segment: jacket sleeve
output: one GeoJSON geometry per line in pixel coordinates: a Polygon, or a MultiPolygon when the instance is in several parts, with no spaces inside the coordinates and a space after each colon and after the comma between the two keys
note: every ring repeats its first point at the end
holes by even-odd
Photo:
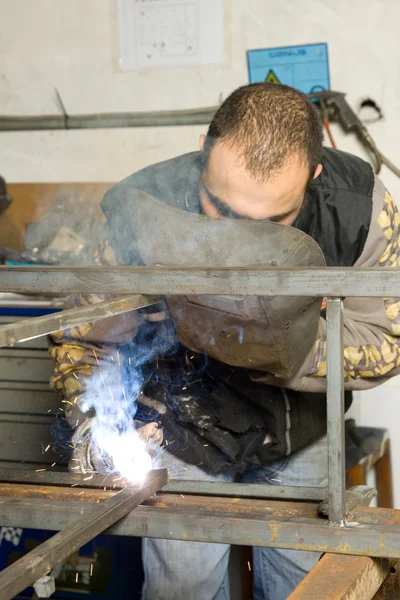
{"type": "MultiPolygon", "coordinates": [[[[78,426],[82,420],[89,416],[93,416],[85,410],[85,394],[92,394],[99,377],[104,379],[104,373],[112,373],[112,385],[117,386],[121,384],[120,351],[121,346],[131,341],[136,335],[140,326],[147,319],[158,320],[164,313],[155,313],[151,315],[144,315],[137,311],[136,310],[55,333],[50,337],[50,352],[54,362],[53,372],[50,384],[62,397],[61,409],[64,413],[72,427],[78,426]]],[[[70,308],[93,304],[106,300],[105,296],[91,294],[73,296],[67,301],[66,308],[70,308]]],[[[116,263],[113,251],[109,243],[103,242],[95,259],[95,264],[112,265],[116,263]]]]}
{"type": "MultiPolygon", "coordinates": [[[[344,299],[344,379],[346,389],[353,390],[367,389],[380,384],[389,378],[400,373],[400,298],[364,298],[359,297],[344,299]]],[[[375,179],[371,224],[365,246],[361,255],[354,266],[358,268],[367,267],[400,267],[400,215],[394,201],[379,179],[375,179]]],[[[326,321],[321,316],[317,338],[309,355],[298,372],[289,380],[259,376],[253,377],[258,381],[263,381],[282,387],[303,391],[320,392],[326,390],[326,321]]]]}

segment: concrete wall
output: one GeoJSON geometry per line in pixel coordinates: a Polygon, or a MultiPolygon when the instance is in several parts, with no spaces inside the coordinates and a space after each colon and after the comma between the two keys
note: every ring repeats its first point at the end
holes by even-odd
{"type": "MultiPolygon", "coordinates": [[[[180,109],[215,105],[235,87],[247,81],[245,49],[325,41],[329,44],[332,87],[347,92],[349,101],[355,106],[366,95],[373,97],[383,108],[386,119],[369,127],[380,148],[395,161],[400,162],[398,116],[400,112],[400,74],[398,68],[398,24],[400,20],[400,3],[390,0],[380,3],[375,0],[288,0],[284,3],[265,0],[225,0],[225,61],[222,65],[119,72],[116,60],[117,44],[114,0],[12,0],[0,0],[0,114],[53,114],[58,112],[54,91],[57,86],[70,114],[100,112],[180,109]]],[[[115,181],[146,165],[196,148],[198,136],[206,128],[200,127],[19,133],[0,133],[1,173],[10,181],[115,181]]],[[[389,426],[394,444],[394,467],[396,479],[396,505],[400,507],[400,438],[397,434],[397,425],[400,415],[400,384],[395,381],[389,386],[360,394],[354,411],[363,423],[389,426]]],[[[334,129],[340,148],[365,156],[357,140],[334,129]]],[[[396,199],[400,199],[400,180],[383,168],[382,177],[396,199]]]]}

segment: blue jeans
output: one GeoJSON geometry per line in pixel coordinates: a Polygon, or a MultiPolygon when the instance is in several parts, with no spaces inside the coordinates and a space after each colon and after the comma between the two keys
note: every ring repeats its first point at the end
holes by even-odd
{"type": "MultiPolygon", "coordinates": [[[[145,582],[143,593],[143,600],[230,600],[228,573],[230,545],[145,538],[143,542],[143,559],[145,574],[145,582]]],[[[253,549],[254,600],[285,600],[317,562],[320,557],[319,553],[258,547],[253,549]]],[[[271,462],[263,468],[249,468],[244,476],[244,481],[250,483],[311,486],[322,487],[327,485],[327,438],[325,437],[307,448],[286,458],[271,462]]],[[[168,467],[172,478],[199,480],[234,481],[234,472],[218,476],[209,475],[195,466],[186,464],[171,455],[167,455],[162,465],[168,467]]]]}

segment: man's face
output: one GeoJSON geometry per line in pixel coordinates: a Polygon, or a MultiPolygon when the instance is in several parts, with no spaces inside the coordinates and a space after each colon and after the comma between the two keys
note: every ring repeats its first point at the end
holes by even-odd
{"type": "MultiPolygon", "coordinates": [[[[291,225],[295,220],[303,205],[306,188],[309,180],[309,168],[299,160],[290,161],[274,176],[265,181],[256,180],[245,168],[235,150],[220,142],[216,142],[212,149],[201,181],[200,194],[201,207],[205,215],[215,218],[221,218],[225,217],[272,221],[285,225],[291,225]]],[[[204,148],[204,136],[200,140],[200,149],[204,148]]],[[[316,178],[320,173],[322,168],[320,164],[315,174],[316,178]]]]}

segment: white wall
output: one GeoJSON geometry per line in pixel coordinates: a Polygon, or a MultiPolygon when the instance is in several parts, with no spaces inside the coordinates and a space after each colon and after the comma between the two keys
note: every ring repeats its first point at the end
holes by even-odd
{"type": "MultiPolygon", "coordinates": [[[[224,64],[217,66],[191,67],[125,72],[118,72],[116,65],[117,40],[114,2],[106,0],[0,0],[0,115],[58,113],[54,90],[57,86],[70,114],[100,112],[180,109],[215,105],[235,87],[247,82],[246,49],[325,41],[329,44],[332,88],[347,92],[350,103],[355,106],[362,97],[370,95],[383,107],[386,120],[369,127],[383,152],[399,163],[400,72],[398,66],[400,3],[396,0],[351,0],[289,0],[282,2],[267,0],[225,0],[226,55],[224,64]]],[[[0,145],[2,158],[1,173],[10,181],[115,181],[146,165],[196,148],[198,136],[204,127],[17,133],[0,133],[0,145]]],[[[400,382],[360,394],[355,411],[362,423],[389,426],[394,444],[394,466],[396,481],[396,505],[400,507],[400,435],[396,441],[400,409],[400,382]]],[[[341,148],[365,156],[358,142],[350,136],[345,137],[335,128],[335,133],[341,148]]],[[[394,195],[400,200],[400,180],[383,168],[382,177],[394,195]]]]}

